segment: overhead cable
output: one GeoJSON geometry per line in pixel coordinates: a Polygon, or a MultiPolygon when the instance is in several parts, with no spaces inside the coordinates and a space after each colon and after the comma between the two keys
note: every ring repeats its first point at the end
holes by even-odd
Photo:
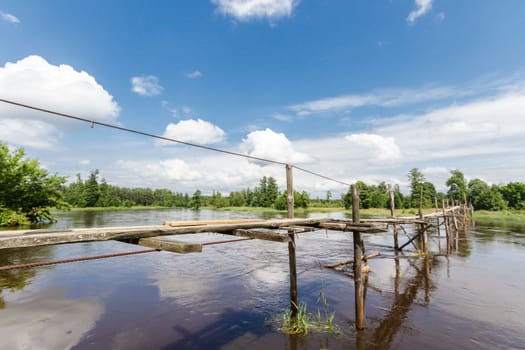
{"type": "MultiPolygon", "coordinates": [[[[92,129],[96,125],[137,134],[162,140],[172,142],[216,152],[245,158],[280,165],[287,165],[288,163],[260,157],[253,156],[226,150],[203,145],[171,138],[150,133],[123,127],[118,125],[102,122],[65,113],[55,111],[22,103],[0,98],[0,102],[9,104],[20,107],[42,112],[61,117],[80,121],[88,123],[92,129]]],[[[302,168],[295,165],[291,164],[296,169],[337,183],[350,186],[348,183],[302,168]]]]}

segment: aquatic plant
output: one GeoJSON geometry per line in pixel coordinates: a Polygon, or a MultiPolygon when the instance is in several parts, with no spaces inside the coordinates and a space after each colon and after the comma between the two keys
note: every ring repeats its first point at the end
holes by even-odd
{"type": "Polygon", "coordinates": [[[309,313],[307,309],[307,305],[304,301],[297,305],[292,302],[297,309],[295,317],[294,316],[291,309],[287,309],[279,320],[278,319],[280,325],[277,329],[281,332],[294,335],[297,334],[307,334],[313,332],[340,333],[340,328],[334,323],[335,311],[329,313],[329,305],[326,296],[322,290],[317,297],[317,304],[322,303],[322,311],[318,306],[315,314],[309,313]]]}

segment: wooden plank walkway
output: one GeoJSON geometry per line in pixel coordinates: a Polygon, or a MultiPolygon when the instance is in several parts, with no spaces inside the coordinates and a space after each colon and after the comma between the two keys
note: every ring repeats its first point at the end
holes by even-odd
{"type": "Polygon", "coordinates": [[[211,232],[232,234],[235,229],[252,229],[256,228],[277,229],[281,227],[294,226],[309,226],[318,227],[322,223],[331,220],[327,218],[316,218],[314,219],[290,219],[268,220],[264,221],[256,220],[244,221],[236,223],[216,221],[202,225],[195,225],[193,221],[189,225],[170,223],[170,226],[163,225],[147,226],[119,227],[89,228],[61,230],[28,230],[0,231],[0,249],[36,246],[69,243],[95,241],[118,240],[128,240],[169,235],[185,234],[211,232]]]}

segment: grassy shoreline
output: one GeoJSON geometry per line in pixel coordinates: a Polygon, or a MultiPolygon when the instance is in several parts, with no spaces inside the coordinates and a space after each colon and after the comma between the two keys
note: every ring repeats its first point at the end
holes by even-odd
{"type": "MultiPolygon", "coordinates": [[[[474,220],[481,221],[487,220],[494,221],[517,222],[525,223],[525,210],[517,211],[475,211],[473,216],[474,220]]],[[[286,210],[278,210],[273,208],[263,207],[226,207],[222,208],[206,207],[201,207],[201,209],[224,211],[234,211],[260,213],[273,214],[286,214],[286,210]]],[[[180,209],[182,208],[155,206],[135,206],[131,207],[102,207],[80,208],[72,208],[71,211],[115,211],[138,210],[180,209]]],[[[345,210],[344,208],[330,207],[310,207],[306,209],[302,208],[295,208],[295,214],[320,213],[345,213],[351,216],[351,210],[345,210]]],[[[390,217],[390,210],[381,208],[371,208],[369,209],[361,209],[360,214],[364,217],[390,217]]],[[[418,214],[418,209],[410,208],[412,209],[396,209],[395,214],[399,217],[414,216],[418,214]]],[[[434,209],[424,209],[423,213],[429,213],[434,211],[434,209]]],[[[53,209],[52,212],[64,212],[61,210],[53,209]]]]}
{"type": "Polygon", "coordinates": [[[481,222],[486,221],[499,222],[518,223],[525,224],[525,210],[517,210],[515,211],[498,211],[494,212],[490,211],[475,211],[473,217],[474,221],[481,222]]]}

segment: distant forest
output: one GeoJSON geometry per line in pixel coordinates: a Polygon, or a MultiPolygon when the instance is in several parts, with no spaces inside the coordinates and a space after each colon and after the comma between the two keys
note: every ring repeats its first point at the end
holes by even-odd
{"type": "MultiPolygon", "coordinates": [[[[255,188],[246,188],[240,191],[233,191],[226,195],[216,191],[211,195],[204,195],[198,188],[192,194],[177,192],[167,189],[135,188],[119,187],[108,184],[103,178],[99,180],[99,170],[93,170],[85,181],[78,174],[76,181],[62,188],[65,201],[74,207],[80,208],[93,207],[117,207],[152,206],[191,208],[210,207],[216,208],[233,207],[265,207],[286,210],[286,191],[279,191],[276,180],[272,177],[263,177],[255,188]]],[[[490,185],[479,179],[474,179],[467,182],[462,172],[458,170],[452,170],[446,184],[449,190],[445,193],[436,191],[435,186],[426,180],[424,175],[418,168],[412,168],[407,175],[410,183],[410,194],[404,195],[400,190],[398,184],[392,187],[396,208],[417,208],[421,199],[424,208],[433,208],[437,204],[441,206],[442,201],[447,199],[462,202],[466,200],[477,210],[486,210],[525,209],[525,185],[521,182],[512,182],[502,185],[490,185]]],[[[385,182],[375,185],[370,185],[358,180],[361,208],[390,208],[389,190],[385,182]]],[[[347,209],[351,207],[351,188],[340,198],[334,198],[329,190],[324,198],[311,199],[308,193],[304,191],[294,193],[295,207],[343,207],[347,209]]]]}
{"type": "MultiPolygon", "coordinates": [[[[10,148],[0,141],[0,226],[12,226],[54,220],[51,208],[67,210],[71,208],[152,206],[189,208],[198,209],[205,206],[214,208],[235,207],[266,207],[284,211],[287,207],[287,191],[279,191],[276,181],[273,177],[262,177],[257,187],[231,192],[227,195],[214,191],[212,195],[204,195],[198,188],[191,194],[176,192],[169,189],[131,188],[114,186],[99,178],[99,170],[92,170],[87,179],[82,179],[79,174],[74,182],[68,184],[65,176],[53,175],[39,165],[38,160],[27,158],[23,149],[10,148]]],[[[446,199],[459,202],[468,201],[477,210],[486,210],[525,209],[525,185],[521,182],[511,182],[507,184],[490,185],[479,179],[474,179],[467,182],[462,172],[458,170],[453,170],[445,185],[449,188],[446,193],[437,192],[434,185],[426,180],[424,174],[416,167],[409,171],[410,194],[406,195],[400,192],[398,185],[391,187],[396,208],[417,208],[421,203],[424,208],[432,208],[446,199]]],[[[358,180],[361,208],[390,208],[389,188],[385,182],[375,185],[370,185],[358,180]]],[[[294,192],[295,207],[343,207],[347,209],[351,207],[351,188],[339,198],[334,198],[329,190],[324,198],[311,199],[307,192],[294,192]]]]}

